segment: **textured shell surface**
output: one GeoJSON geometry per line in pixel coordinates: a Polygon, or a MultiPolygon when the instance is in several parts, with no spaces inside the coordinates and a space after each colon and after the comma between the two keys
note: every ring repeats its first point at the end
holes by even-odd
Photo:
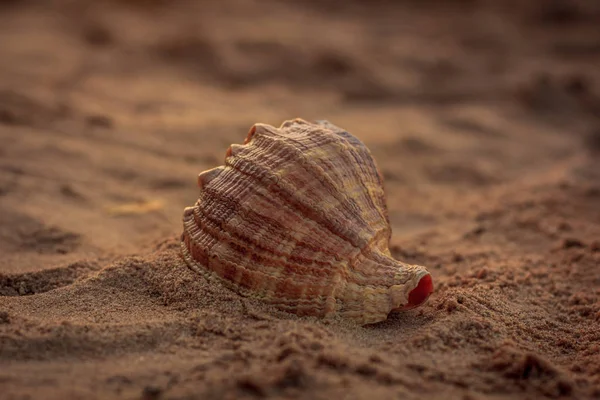
{"type": "Polygon", "coordinates": [[[280,309],[300,315],[327,317],[337,315],[361,324],[369,324],[385,320],[391,311],[409,309],[422,304],[433,290],[431,276],[424,267],[402,263],[392,257],[388,247],[391,231],[381,175],[367,147],[350,133],[324,120],[312,123],[299,119],[284,122],[279,128],[255,123],[242,146],[234,144],[227,150],[224,165],[201,173],[198,177],[199,197],[194,206],[184,209],[181,254],[190,268],[210,279],[216,279],[241,295],[260,299],[280,309]]]}

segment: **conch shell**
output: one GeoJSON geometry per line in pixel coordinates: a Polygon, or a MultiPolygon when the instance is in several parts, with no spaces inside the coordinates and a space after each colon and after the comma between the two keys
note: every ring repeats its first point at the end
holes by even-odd
{"type": "Polygon", "coordinates": [[[367,147],[351,134],[325,121],[313,123],[297,119],[284,122],[279,129],[263,124],[254,124],[243,145],[232,144],[227,151],[224,165],[201,173],[197,180],[202,193],[195,205],[184,210],[181,252],[189,267],[208,278],[215,278],[241,295],[260,299],[280,309],[300,315],[327,317],[338,315],[364,325],[385,320],[391,311],[414,308],[424,302],[433,290],[431,276],[424,267],[404,264],[392,258],[388,247],[391,232],[381,176],[367,147]]]}

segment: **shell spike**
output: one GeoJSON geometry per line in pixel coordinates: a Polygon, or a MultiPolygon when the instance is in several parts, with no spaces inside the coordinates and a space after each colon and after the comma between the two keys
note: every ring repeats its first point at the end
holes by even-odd
{"type": "Polygon", "coordinates": [[[269,131],[268,126],[264,124],[260,123],[255,123],[252,127],[248,133],[248,134],[244,142],[244,144],[248,144],[255,136],[256,135],[260,135],[265,133],[269,131]]]}
{"type": "Polygon", "coordinates": [[[311,125],[310,122],[300,118],[296,118],[294,119],[285,121],[281,124],[280,129],[288,128],[294,125],[311,125]]]}
{"type": "Polygon", "coordinates": [[[222,167],[217,167],[203,172],[198,175],[197,184],[200,189],[204,188],[222,172],[224,168],[222,167]]]}
{"type": "Polygon", "coordinates": [[[233,157],[235,157],[241,150],[243,146],[238,144],[231,144],[226,153],[226,158],[233,157]]]}

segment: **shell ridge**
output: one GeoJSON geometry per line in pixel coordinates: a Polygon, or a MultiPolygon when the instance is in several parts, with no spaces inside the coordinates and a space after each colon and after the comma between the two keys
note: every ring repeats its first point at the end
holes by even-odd
{"type": "MultiPolygon", "coordinates": [[[[313,212],[308,205],[296,200],[296,199],[291,196],[291,189],[283,186],[282,187],[278,181],[277,184],[273,184],[280,190],[271,192],[275,195],[281,196],[283,194],[289,197],[289,204],[295,208],[304,216],[310,219],[324,228],[331,233],[341,238],[345,241],[349,243],[354,247],[358,249],[359,247],[349,238],[342,235],[330,224],[326,223],[326,218],[321,214],[313,212]]],[[[237,169],[251,179],[255,178],[250,174],[246,173],[244,170],[239,168],[239,163],[230,164],[230,166],[237,169]]],[[[241,158],[235,161],[242,161],[241,158]]]]}
{"type": "MultiPolygon", "coordinates": [[[[209,281],[217,281],[221,283],[230,290],[245,297],[263,299],[279,308],[293,312],[299,310],[308,309],[304,315],[314,315],[314,310],[318,311],[317,315],[325,316],[327,312],[327,300],[332,296],[323,291],[321,295],[287,299],[283,298],[276,301],[266,295],[276,293],[272,290],[268,291],[254,292],[251,288],[240,285],[239,282],[230,281],[222,277],[214,270],[207,266],[200,265],[193,257],[183,241],[181,247],[183,257],[189,267],[209,281]]],[[[222,261],[229,264],[236,265],[227,261],[222,261]]],[[[328,288],[324,284],[323,288],[328,288]]]]}
{"type": "MultiPolygon", "coordinates": [[[[354,200],[344,195],[330,178],[327,173],[322,167],[310,162],[308,156],[304,154],[297,149],[290,147],[296,160],[315,180],[319,180],[325,190],[330,195],[338,201],[339,205],[344,207],[345,213],[340,215],[345,219],[336,221],[336,225],[338,232],[332,232],[346,238],[354,236],[356,241],[349,241],[357,248],[362,247],[356,242],[363,242],[366,240],[355,235],[352,229],[344,227],[350,226],[350,216],[360,215],[361,209],[354,200]],[[318,179],[325,177],[326,183],[318,179]]],[[[286,188],[285,193],[288,198],[295,200],[294,203],[302,203],[306,211],[314,208],[314,204],[307,204],[309,200],[298,197],[302,194],[291,188],[286,188]]],[[[361,231],[368,231],[370,229],[366,221],[361,220],[361,231]]],[[[331,220],[334,215],[325,215],[321,214],[320,219],[326,221],[331,220]]],[[[293,139],[290,139],[308,150],[311,148],[301,144],[293,139]]],[[[280,180],[278,183],[280,187],[284,184],[280,180]]],[[[327,144],[335,143],[335,141],[328,141],[327,144]]]]}
{"type": "MultiPolygon", "coordinates": [[[[239,279],[245,276],[253,276],[253,279],[247,279],[246,282],[250,282],[257,281],[256,276],[259,275],[270,279],[274,284],[280,280],[280,276],[276,273],[268,273],[263,270],[257,270],[251,271],[245,265],[240,265],[234,261],[215,255],[208,255],[205,265],[197,263],[187,247],[185,242],[182,242],[184,258],[193,271],[200,272],[206,278],[212,278],[224,283],[226,287],[235,292],[247,297],[262,298],[276,298],[277,290],[275,284],[275,289],[262,288],[262,290],[249,284],[245,285],[239,279]],[[236,266],[243,270],[239,275],[238,280],[229,280],[219,274],[218,270],[225,271],[228,269],[234,270],[236,266]],[[215,268],[217,265],[221,265],[219,269],[215,268]],[[206,272],[211,275],[207,276],[206,272]]],[[[320,287],[320,295],[305,299],[301,296],[289,299],[285,299],[284,303],[289,303],[290,306],[282,307],[292,311],[305,309],[306,313],[313,314],[316,309],[321,315],[326,306],[327,300],[330,296],[331,286],[327,280],[322,280],[322,277],[316,276],[312,281],[313,286],[320,287]]],[[[199,220],[200,207],[194,207],[197,220],[192,222],[194,224],[193,228],[199,231],[201,223],[199,220]]],[[[222,240],[226,232],[220,235],[216,229],[216,240],[222,240]]],[[[280,301],[269,301],[278,306],[284,305],[280,301]]],[[[203,232],[210,234],[215,236],[215,233],[206,232],[208,227],[204,226],[203,232]]],[[[225,237],[225,242],[228,246],[231,242],[225,237]]],[[[293,269],[298,266],[290,265],[293,269]]],[[[186,221],[189,227],[190,221],[186,221]]],[[[258,281],[266,281],[264,278],[258,281]]]]}
{"type": "MultiPolygon", "coordinates": [[[[278,140],[279,144],[285,147],[293,156],[295,161],[299,162],[302,166],[314,179],[319,181],[323,184],[327,184],[322,186],[327,190],[328,194],[337,199],[341,205],[345,207],[351,216],[353,212],[360,211],[360,209],[353,199],[347,197],[340,191],[335,183],[329,176],[327,172],[320,166],[310,161],[309,156],[300,151],[295,147],[301,147],[306,151],[310,151],[321,146],[335,144],[337,140],[330,140],[334,138],[323,135],[317,135],[313,133],[312,135],[303,135],[310,142],[310,146],[304,143],[297,137],[288,136],[286,141],[278,140]],[[292,146],[286,142],[288,141],[295,143],[297,146],[292,146]],[[322,182],[324,178],[327,182],[322,182]]],[[[333,172],[337,169],[333,165],[331,169],[333,172]]],[[[264,138],[267,140],[272,138],[264,138]]]]}
{"type": "Polygon", "coordinates": [[[355,180],[363,185],[365,192],[363,198],[370,202],[372,208],[377,210],[382,218],[389,224],[389,217],[384,195],[383,181],[380,173],[370,151],[364,143],[346,131],[336,126],[325,120],[320,120],[317,124],[322,125],[323,129],[327,129],[341,139],[348,145],[343,147],[346,151],[340,152],[340,155],[361,169],[362,174],[354,173],[355,180]],[[366,177],[373,177],[375,186],[381,188],[380,192],[381,196],[376,196],[379,204],[375,204],[375,199],[371,196],[371,192],[363,178],[366,177]],[[349,159],[346,153],[347,151],[352,158],[352,160],[349,159]]]}
{"type": "MultiPolygon", "coordinates": [[[[388,285],[389,279],[393,279],[396,283],[398,280],[398,271],[400,271],[400,267],[406,268],[410,266],[390,257],[382,255],[377,252],[366,252],[355,258],[348,266],[350,268],[353,275],[359,278],[360,282],[367,286],[371,286],[375,288],[388,285]],[[368,274],[365,273],[365,268],[360,266],[368,266],[374,270],[368,274]]],[[[406,282],[398,282],[402,283],[406,282]]]]}
{"type": "MultiPolygon", "coordinates": [[[[207,214],[205,212],[201,207],[198,207],[195,216],[197,225],[199,220],[204,219],[204,221],[208,221],[212,226],[205,224],[202,230],[220,240],[225,240],[229,244],[242,248],[246,248],[244,245],[244,241],[250,239],[235,232],[227,231],[219,231],[217,222],[207,214]]],[[[281,253],[277,253],[271,249],[267,249],[258,243],[254,242],[252,244],[258,249],[263,250],[263,253],[272,254],[276,256],[276,258],[271,257],[249,250],[248,253],[252,253],[260,258],[272,261],[272,265],[282,265],[281,261],[286,259],[288,255],[281,253]]],[[[311,263],[315,265],[313,269],[318,272],[319,268],[326,266],[332,267],[335,263],[329,262],[310,260],[306,260],[306,266],[299,263],[293,264],[282,263],[286,266],[304,268],[312,268],[311,263]]],[[[322,277],[321,274],[313,273],[312,276],[322,277]]],[[[259,263],[267,267],[272,267],[270,265],[259,263]]]]}
{"type": "MultiPolygon", "coordinates": [[[[347,160],[349,164],[353,164],[358,166],[364,174],[356,174],[353,169],[348,170],[353,174],[355,182],[360,183],[366,192],[361,197],[364,203],[370,203],[370,208],[377,211],[384,221],[388,221],[387,210],[383,201],[383,207],[378,206],[370,195],[370,191],[361,177],[371,175],[363,168],[363,164],[352,149],[355,147],[350,145],[346,138],[335,134],[335,131],[327,130],[335,138],[324,143],[330,144],[335,146],[340,139],[343,140],[346,145],[339,146],[341,151],[338,151],[337,154],[347,160]],[[353,160],[350,160],[346,153],[352,153],[353,160]]],[[[341,191],[335,190],[336,186],[330,177],[328,183],[333,189],[334,194],[340,194],[345,201],[340,200],[340,197],[336,197],[343,204],[350,202],[351,211],[362,211],[362,208],[358,206],[355,199],[344,195],[341,191]]],[[[318,173],[311,171],[315,176],[319,175],[328,177],[328,173],[319,165],[308,162],[306,164],[319,168],[318,173]]],[[[294,138],[293,140],[300,147],[307,151],[311,150],[311,146],[308,146],[294,138]]],[[[315,137],[319,135],[314,133],[308,137],[314,145],[323,144],[319,142],[315,142],[315,137]]],[[[380,179],[379,174],[375,173],[375,177],[379,183],[380,179]]],[[[319,132],[323,134],[327,131],[323,127],[319,132]]],[[[301,153],[306,161],[309,156],[301,153]]],[[[329,171],[335,171],[335,167],[331,167],[329,171]]],[[[359,141],[361,147],[367,147],[359,141]]],[[[320,162],[327,162],[326,157],[320,162]]],[[[375,171],[377,166],[373,165],[375,171]]]]}
{"type": "MultiPolygon", "coordinates": [[[[326,120],[318,120],[316,123],[330,130],[344,139],[350,144],[350,146],[356,150],[355,158],[355,162],[360,163],[360,159],[367,162],[371,170],[371,175],[375,177],[377,186],[381,187],[383,194],[384,185],[384,181],[371,152],[368,148],[362,141],[345,130],[333,124],[326,120]]],[[[387,207],[385,203],[385,197],[380,198],[381,207],[385,210],[387,216],[387,207]]]]}
{"type": "MultiPolygon", "coordinates": [[[[268,221],[273,224],[278,231],[285,232],[286,228],[274,219],[257,213],[251,208],[243,206],[244,204],[235,200],[230,200],[223,198],[226,197],[214,188],[208,188],[206,193],[211,195],[209,200],[214,203],[216,199],[221,199],[237,210],[240,210],[236,213],[241,216],[252,215],[268,221]]],[[[242,231],[235,231],[231,233],[237,233],[240,239],[252,242],[254,245],[259,246],[277,255],[286,256],[286,254],[282,252],[278,252],[273,248],[268,248],[260,245],[260,241],[253,237],[245,237],[239,233],[242,231]]],[[[223,225],[223,221],[218,220],[212,216],[210,211],[203,207],[202,202],[198,202],[198,206],[202,212],[205,218],[219,225],[224,229],[230,230],[227,226],[223,225]]],[[[309,249],[318,250],[314,246],[290,235],[289,240],[301,244],[309,249]]],[[[325,253],[334,258],[338,262],[349,261],[338,257],[338,253],[327,251],[325,253]]],[[[283,203],[276,206],[287,207],[286,203],[283,203]]],[[[304,218],[303,214],[298,213],[298,217],[304,218]]],[[[250,218],[243,218],[249,223],[250,223],[250,218]]],[[[294,212],[294,210],[290,208],[290,212],[294,212]]],[[[329,266],[334,263],[328,262],[329,266]]],[[[253,179],[250,175],[248,178],[253,179]]]]}
{"type": "Polygon", "coordinates": [[[399,269],[398,261],[391,259],[379,258],[371,254],[365,255],[361,255],[354,260],[348,267],[350,282],[359,283],[366,288],[377,289],[389,287],[390,280],[397,282],[396,277],[399,269]],[[372,271],[368,271],[365,266],[372,268],[372,271]]]}
{"type": "MultiPolygon", "coordinates": [[[[363,168],[364,164],[359,162],[366,157],[359,157],[360,153],[355,149],[348,151],[354,160],[355,165],[358,165],[363,173],[360,176],[360,181],[366,191],[370,195],[366,196],[370,202],[374,209],[376,209],[383,220],[389,224],[389,217],[387,207],[385,203],[383,184],[378,172],[376,164],[373,162],[368,167],[372,170],[368,171],[363,168]],[[371,195],[371,191],[363,178],[366,176],[372,176],[376,179],[375,186],[382,189],[375,200],[371,195]],[[377,198],[379,204],[374,204],[377,198]]],[[[371,155],[363,144],[361,150],[367,150],[369,156],[371,155]]]]}
{"type": "MultiPolygon", "coordinates": [[[[389,229],[388,216],[387,209],[384,202],[380,205],[376,204],[371,191],[365,182],[364,178],[371,175],[367,170],[363,168],[363,164],[358,156],[350,146],[350,148],[346,147],[346,151],[339,154],[350,163],[352,163],[361,169],[362,174],[356,173],[351,169],[352,172],[356,182],[364,189],[363,194],[361,197],[363,203],[368,204],[370,207],[365,208],[376,211],[380,221],[384,222],[382,229],[386,230],[389,229]]],[[[380,190],[383,196],[383,189],[380,190]]]]}

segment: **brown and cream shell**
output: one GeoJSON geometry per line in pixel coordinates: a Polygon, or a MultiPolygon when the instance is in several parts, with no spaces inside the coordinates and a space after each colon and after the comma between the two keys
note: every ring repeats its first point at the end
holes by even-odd
{"type": "Polygon", "coordinates": [[[385,320],[391,311],[413,308],[423,303],[433,290],[431,276],[424,267],[404,264],[392,258],[388,247],[391,232],[381,175],[367,147],[351,134],[325,121],[314,123],[297,119],[285,122],[278,128],[263,124],[254,124],[243,145],[233,144],[227,151],[224,165],[201,173],[197,180],[201,191],[196,205],[185,209],[183,219],[182,254],[189,267],[208,278],[215,278],[241,295],[260,299],[283,310],[298,314],[325,317],[336,315],[364,324],[385,320]]]}

